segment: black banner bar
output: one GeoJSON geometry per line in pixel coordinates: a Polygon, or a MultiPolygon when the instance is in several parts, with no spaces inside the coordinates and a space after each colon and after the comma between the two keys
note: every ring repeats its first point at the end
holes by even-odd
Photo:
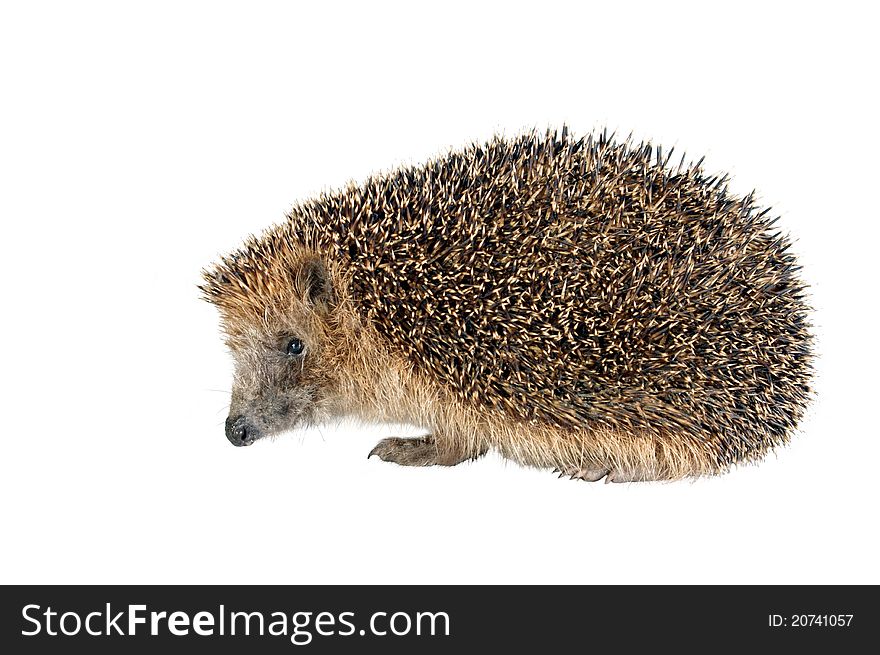
{"type": "Polygon", "coordinates": [[[842,648],[874,642],[877,632],[879,604],[875,587],[810,586],[768,587],[653,586],[647,587],[510,586],[506,587],[310,586],[3,586],[0,613],[3,652],[67,652],[72,648],[87,648],[90,653],[117,653],[138,645],[167,652],[193,652],[193,648],[216,646],[221,641],[246,648],[248,652],[360,652],[380,649],[384,652],[447,652],[460,648],[516,649],[512,652],[541,652],[546,648],[605,649],[623,653],[650,646],[682,652],[708,652],[719,647],[778,647],[842,648]]]}

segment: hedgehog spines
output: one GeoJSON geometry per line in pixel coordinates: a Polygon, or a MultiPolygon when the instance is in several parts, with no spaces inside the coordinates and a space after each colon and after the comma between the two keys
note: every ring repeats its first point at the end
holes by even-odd
{"type": "MultiPolygon", "coordinates": [[[[787,238],[774,230],[776,219],[755,204],[753,193],[739,199],[729,193],[727,175],[706,176],[699,162],[670,164],[675,150],[616,140],[604,132],[573,141],[565,126],[562,131],[491,140],[413,167],[404,167],[295,206],[287,222],[252,241],[217,273],[237,281],[233,294],[271,293],[281,282],[257,282],[261,269],[304,248],[319,253],[345,274],[347,291],[363,320],[415,369],[466,405],[514,421],[551,425],[566,430],[595,428],[686,439],[712,457],[719,468],[754,457],[787,440],[801,416],[810,393],[811,343],[803,286],[787,238]]],[[[219,293],[209,282],[206,293],[219,293]]]]}

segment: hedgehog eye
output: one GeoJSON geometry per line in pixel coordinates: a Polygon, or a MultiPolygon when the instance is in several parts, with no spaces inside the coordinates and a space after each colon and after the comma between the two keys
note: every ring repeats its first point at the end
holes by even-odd
{"type": "Polygon", "coordinates": [[[300,356],[304,353],[305,347],[303,341],[297,338],[293,338],[288,342],[286,349],[287,355],[296,357],[300,356]]]}

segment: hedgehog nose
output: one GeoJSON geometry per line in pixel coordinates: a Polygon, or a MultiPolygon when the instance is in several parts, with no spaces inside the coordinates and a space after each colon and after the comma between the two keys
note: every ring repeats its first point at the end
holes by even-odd
{"type": "Polygon", "coordinates": [[[247,424],[246,418],[242,414],[234,417],[230,416],[226,419],[225,426],[225,432],[228,439],[234,446],[247,446],[252,444],[256,439],[257,434],[255,429],[247,424]]]}

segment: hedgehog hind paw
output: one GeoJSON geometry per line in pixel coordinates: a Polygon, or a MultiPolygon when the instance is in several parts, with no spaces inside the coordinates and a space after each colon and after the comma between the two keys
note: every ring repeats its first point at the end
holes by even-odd
{"type": "Polygon", "coordinates": [[[611,483],[624,483],[657,481],[667,479],[646,468],[624,469],[607,467],[575,466],[576,467],[555,468],[552,473],[558,473],[559,478],[567,477],[572,480],[578,480],[590,482],[598,482],[604,478],[606,484],[611,483]]]}
{"type": "Polygon", "coordinates": [[[572,480],[580,480],[590,482],[595,482],[600,480],[604,477],[611,475],[611,471],[607,468],[597,467],[582,467],[580,468],[554,469],[554,473],[559,472],[559,478],[566,477],[572,480]]]}
{"type": "Polygon", "coordinates": [[[612,483],[650,482],[663,480],[663,478],[647,470],[632,470],[628,471],[616,470],[609,473],[605,480],[605,484],[612,483]]]}
{"type": "Polygon", "coordinates": [[[374,455],[387,462],[391,462],[404,466],[453,466],[462,462],[475,459],[486,453],[485,449],[475,454],[441,450],[438,446],[433,436],[414,438],[406,438],[392,437],[381,440],[368,455],[368,459],[374,455]]]}

